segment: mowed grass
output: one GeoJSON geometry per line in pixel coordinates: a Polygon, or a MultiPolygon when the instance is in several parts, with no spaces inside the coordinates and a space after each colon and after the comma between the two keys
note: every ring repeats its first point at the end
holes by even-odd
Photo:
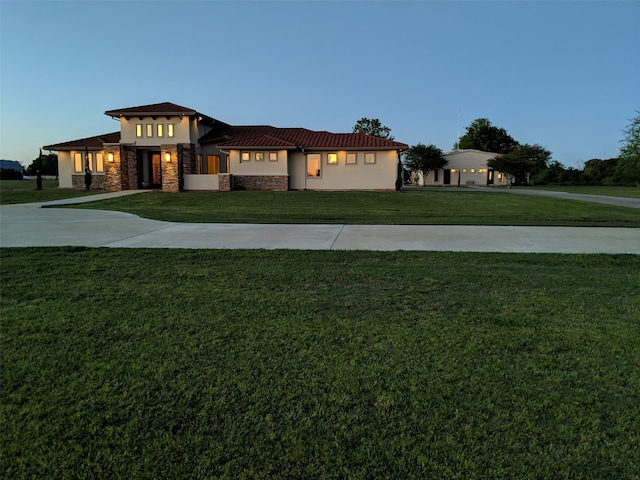
{"type": "Polygon", "coordinates": [[[640,187],[610,186],[566,186],[544,185],[545,186],[525,187],[514,187],[517,188],[534,189],[565,192],[572,193],[594,195],[599,195],[634,198],[640,198],[640,187]]]}
{"type": "Polygon", "coordinates": [[[0,417],[2,478],[174,478],[364,478],[560,478],[583,479],[640,478],[640,255],[543,255],[406,252],[137,250],[50,248],[46,249],[1,249],[2,387],[0,417]]]}
{"type": "Polygon", "coordinates": [[[41,202],[77,197],[99,193],[105,193],[102,191],[93,191],[87,192],[84,190],[62,189],[58,189],[58,180],[47,178],[43,179],[43,186],[42,190],[36,190],[36,179],[32,178],[26,180],[0,180],[0,205],[41,202]]]}
{"type": "Polygon", "coordinates": [[[143,217],[166,221],[204,223],[263,223],[370,224],[438,224],[461,225],[540,225],[640,227],[640,211],[637,209],[570,200],[519,195],[500,192],[483,192],[465,188],[443,189],[413,189],[400,192],[316,192],[300,191],[278,192],[256,191],[166,193],[157,191],[87,204],[73,207],[115,210],[132,213],[143,217]]]}

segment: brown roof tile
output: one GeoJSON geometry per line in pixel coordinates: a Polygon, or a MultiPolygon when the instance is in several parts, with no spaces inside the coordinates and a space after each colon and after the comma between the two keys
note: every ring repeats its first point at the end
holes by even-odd
{"type": "Polygon", "coordinates": [[[221,129],[215,129],[199,139],[201,143],[214,143],[223,148],[258,148],[272,146],[280,146],[292,148],[296,147],[312,149],[405,149],[409,146],[402,143],[363,134],[347,133],[333,133],[325,131],[314,131],[302,128],[280,128],[269,126],[238,126],[221,129]]]}
{"type": "Polygon", "coordinates": [[[81,139],[45,146],[42,148],[46,150],[59,151],[78,150],[87,148],[91,150],[99,150],[103,149],[103,144],[108,143],[119,143],[121,135],[120,136],[120,131],[81,139]]]}

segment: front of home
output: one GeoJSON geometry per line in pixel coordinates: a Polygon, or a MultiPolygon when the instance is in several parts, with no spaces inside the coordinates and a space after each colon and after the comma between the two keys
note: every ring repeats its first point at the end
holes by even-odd
{"type": "Polygon", "coordinates": [[[85,173],[91,171],[91,187],[111,191],[135,189],[155,189],[173,192],[188,190],[228,191],[241,189],[258,190],[395,190],[400,153],[408,148],[406,144],[363,134],[314,131],[302,128],[281,128],[269,126],[233,126],[188,108],[167,102],[106,111],[105,114],[119,121],[120,131],[46,146],[43,149],[58,152],[60,188],[85,188],[85,173]]]}
{"type": "Polygon", "coordinates": [[[487,166],[487,162],[499,154],[470,149],[463,150],[455,150],[442,154],[447,161],[446,166],[442,169],[430,171],[425,177],[417,173],[417,184],[427,186],[471,186],[476,185],[481,186],[506,185],[506,178],[502,172],[497,172],[487,166]]]}

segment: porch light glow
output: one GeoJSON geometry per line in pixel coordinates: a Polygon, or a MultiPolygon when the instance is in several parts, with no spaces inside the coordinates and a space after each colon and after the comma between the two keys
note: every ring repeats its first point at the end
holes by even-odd
{"type": "Polygon", "coordinates": [[[114,161],[114,157],[113,153],[108,153],[108,162],[112,162],[114,161]]]}
{"type": "Polygon", "coordinates": [[[171,155],[168,151],[166,154],[165,152],[165,160],[167,163],[171,162],[171,155]]]}

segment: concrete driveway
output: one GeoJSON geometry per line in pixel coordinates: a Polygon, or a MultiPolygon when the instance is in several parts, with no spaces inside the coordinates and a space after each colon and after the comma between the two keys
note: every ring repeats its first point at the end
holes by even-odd
{"type": "Polygon", "coordinates": [[[53,202],[0,206],[0,247],[69,246],[143,248],[266,249],[357,250],[414,250],[439,251],[550,253],[625,253],[640,254],[640,229],[620,228],[490,226],[382,225],[214,224],[164,222],[146,219],[124,212],[61,208],[50,208],[62,204],[72,204],[137,193],[130,191],[105,194],[53,202]]]}

